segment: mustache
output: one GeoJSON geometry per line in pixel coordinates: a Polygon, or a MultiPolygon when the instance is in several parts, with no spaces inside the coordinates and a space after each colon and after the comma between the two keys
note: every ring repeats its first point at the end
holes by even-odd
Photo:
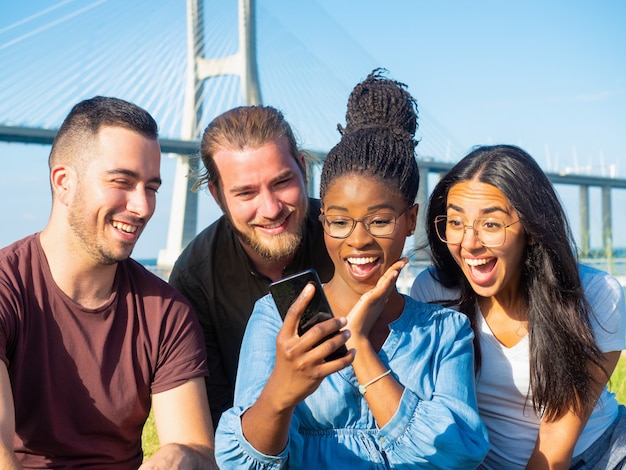
{"type": "Polygon", "coordinates": [[[252,220],[247,223],[249,227],[270,225],[279,221],[282,223],[292,214],[296,211],[296,207],[286,207],[278,216],[272,219],[265,218],[265,217],[252,220]]]}

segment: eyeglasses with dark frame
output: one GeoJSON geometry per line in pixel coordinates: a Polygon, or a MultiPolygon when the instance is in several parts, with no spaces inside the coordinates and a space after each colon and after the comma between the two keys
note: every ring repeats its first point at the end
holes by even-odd
{"type": "Polygon", "coordinates": [[[358,222],[361,222],[369,234],[378,238],[387,237],[394,233],[397,224],[397,220],[408,210],[415,206],[411,205],[403,210],[397,215],[389,213],[381,213],[373,214],[360,218],[354,218],[342,215],[330,215],[320,214],[319,219],[322,224],[324,232],[332,238],[343,239],[348,238],[354,230],[358,222]]]}
{"type": "Polygon", "coordinates": [[[495,218],[478,218],[470,225],[466,225],[460,216],[452,216],[440,215],[435,218],[435,227],[438,238],[443,242],[450,245],[460,245],[467,230],[472,229],[478,241],[485,247],[498,247],[504,245],[506,238],[506,229],[511,226],[520,221],[519,219],[509,224],[505,224],[503,220],[495,218]]]}

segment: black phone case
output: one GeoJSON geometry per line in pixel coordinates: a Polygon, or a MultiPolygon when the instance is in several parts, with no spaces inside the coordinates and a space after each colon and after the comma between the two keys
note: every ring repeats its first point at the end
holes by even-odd
{"type": "MultiPolygon", "coordinates": [[[[333,317],[332,311],[324,293],[323,287],[315,270],[310,269],[305,271],[292,275],[270,284],[270,291],[282,318],[284,319],[288,310],[293,302],[303,290],[307,283],[312,282],[315,286],[315,292],[314,296],[309,303],[302,314],[298,328],[298,334],[301,336],[313,326],[318,323],[324,321],[333,317]]],[[[342,357],[347,353],[347,349],[343,345],[326,358],[327,361],[342,357]]],[[[333,336],[334,334],[323,339],[320,343],[333,336]]]]}

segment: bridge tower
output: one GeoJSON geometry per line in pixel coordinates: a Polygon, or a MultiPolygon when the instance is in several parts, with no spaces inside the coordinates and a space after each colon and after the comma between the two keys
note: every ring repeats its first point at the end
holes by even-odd
{"type": "MultiPolygon", "coordinates": [[[[234,55],[214,59],[204,58],[203,0],[187,0],[187,49],[188,53],[187,78],[181,135],[181,140],[199,140],[201,132],[202,100],[204,83],[208,78],[225,75],[235,75],[240,77],[244,105],[254,105],[262,103],[257,70],[255,28],[254,0],[238,0],[238,15],[239,49],[234,55]]],[[[195,181],[194,175],[198,169],[198,160],[188,155],[178,155],[173,190],[170,218],[166,248],[159,252],[157,263],[159,268],[167,272],[171,268],[181,251],[196,234],[198,210],[198,194],[191,189],[195,181]]]]}

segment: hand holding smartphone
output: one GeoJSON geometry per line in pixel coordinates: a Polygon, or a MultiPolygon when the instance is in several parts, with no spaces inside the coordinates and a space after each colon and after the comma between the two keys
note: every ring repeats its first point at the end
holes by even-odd
{"type": "MultiPolygon", "coordinates": [[[[315,285],[315,294],[305,309],[301,316],[298,328],[298,334],[301,336],[313,326],[316,324],[329,319],[333,317],[332,311],[329,304],[318,276],[315,270],[310,269],[305,271],[292,275],[270,284],[270,292],[275,302],[281,317],[284,319],[289,308],[308,283],[311,282],[315,285]]],[[[341,345],[338,349],[325,358],[327,362],[344,356],[348,353],[345,345],[341,345]]],[[[319,344],[340,333],[338,331],[322,339],[319,344]]]]}

